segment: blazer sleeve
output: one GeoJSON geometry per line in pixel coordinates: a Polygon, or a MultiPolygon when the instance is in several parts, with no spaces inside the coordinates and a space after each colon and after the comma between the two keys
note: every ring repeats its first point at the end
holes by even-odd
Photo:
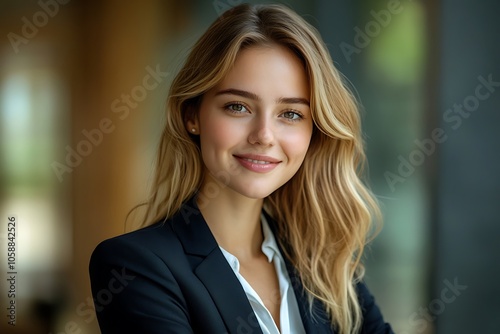
{"type": "Polygon", "coordinates": [[[179,334],[193,333],[190,323],[185,300],[179,287],[168,267],[161,259],[149,250],[135,242],[120,237],[102,242],[94,251],[91,258],[89,268],[92,292],[97,316],[102,334],[125,334],[129,333],[162,334],[174,333],[179,334]]]}
{"type": "Polygon", "coordinates": [[[363,325],[361,330],[361,334],[394,334],[393,330],[389,324],[385,322],[379,308],[376,304],[373,296],[368,289],[364,283],[361,282],[357,284],[358,297],[362,309],[363,317],[363,325]]]}

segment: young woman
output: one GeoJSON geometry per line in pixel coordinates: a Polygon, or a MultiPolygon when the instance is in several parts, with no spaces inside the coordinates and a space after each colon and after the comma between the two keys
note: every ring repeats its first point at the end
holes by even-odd
{"type": "Polygon", "coordinates": [[[291,10],[277,5],[257,6],[239,5],[218,18],[197,43],[171,86],[166,113],[167,120],[160,146],[152,195],[146,206],[145,228],[103,242],[94,251],[90,265],[90,275],[98,320],[103,333],[393,333],[389,325],[385,323],[370,293],[362,282],[363,270],[360,258],[372,228],[371,221],[379,213],[375,201],[359,178],[364,159],[359,116],[354,99],[345,86],[316,30],[291,10]]]}

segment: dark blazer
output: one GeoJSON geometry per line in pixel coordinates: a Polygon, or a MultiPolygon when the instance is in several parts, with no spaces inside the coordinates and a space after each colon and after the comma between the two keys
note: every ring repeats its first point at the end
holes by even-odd
{"type": "MultiPolygon", "coordinates": [[[[201,333],[205,334],[242,333],[262,333],[255,315],[240,283],[225,258],[193,199],[185,203],[177,214],[169,220],[120,236],[105,241],[98,245],[92,255],[90,263],[90,278],[97,316],[102,333],[167,334],[201,333]]],[[[307,333],[335,333],[327,319],[326,312],[318,301],[313,302],[313,315],[309,312],[309,305],[297,275],[287,260],[287,266],[298,303],[303,324],[307,333]]],[[[363,283],[358,283],[357,289],[364,316],[363,333],[393,333],[389,325],[385,323],[374,299],[363,283]]],[[[276,227],[271,218],[267,217],[270,225],[276,235],[276,227]]]]}

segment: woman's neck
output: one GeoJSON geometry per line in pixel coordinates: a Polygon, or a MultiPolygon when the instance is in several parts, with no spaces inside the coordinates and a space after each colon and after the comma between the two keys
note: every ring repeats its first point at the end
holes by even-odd
{"type": "Polygon", "coordinates": [[[230,189],[227,187],[221,188],[218,194],[212,197],[204,196],[203,186],[197,200],[198,206],[206,222],[219,245],[227,251],[234,255],[241,261],[260,255],[263,238],[260,220],[260,217],[263,203],[263,199],[254,199],[243,196],[230,189]]]}

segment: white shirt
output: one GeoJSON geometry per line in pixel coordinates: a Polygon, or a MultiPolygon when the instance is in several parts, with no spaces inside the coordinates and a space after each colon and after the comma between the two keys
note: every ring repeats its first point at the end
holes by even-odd
{"type": "MultiPolygon", "coordinates": [[[[279,282],[281,302],[280,311],[280,317],[281,333],[288,334],[305,334],[296,299],[285,264],[284,260],[280,252],[276,241],[263,214],[261,215],[263,235],[264,239],[261,247],[262,251],[267,257],[269,262],[273,262],[276,270],[279,282]]],[[[239,272],[240,265],[238,259],[233,255],[220,247],[222,252],[241,284],[244,290],[261,328],[264,334],[279,334],[280,332],[275,323],[270,313],[257,293],[239,272]]]]}

